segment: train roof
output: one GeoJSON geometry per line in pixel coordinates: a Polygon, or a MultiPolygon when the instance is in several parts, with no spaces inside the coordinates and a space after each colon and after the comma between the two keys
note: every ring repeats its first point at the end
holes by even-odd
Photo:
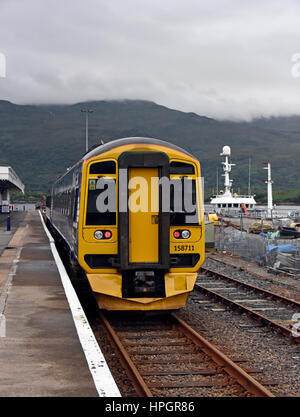
{"type": "Polygon", "coordinates": [[[153,138],[139,137],[129,137],[113,140],[102,145],[100,145],[92,149],[82,156],[83,157],[70,168],[65,173],[58,177],[54,183],[55,184],[68,174],[69,171],[71,170],[81,162],[108,151],[116,147],[131,144],[154,144],[170,148],[178,151],[183,153],[192,158],[197,160],[197,157],[191,154],[182,148],[169,142],[158,139],[153,138]]]}
{"type": "Polygon", "coordinates": [[[161,146],[165,146],[183,153],[195,159],[198,159],[192,155],[188,152],[180,147],[169,142],[158,139],[153,138],[139,137],[126,137],[128,138],[123,138],[115,140],[109,142],[99,146],[86,153],[82,158],[82,160],[87,160],[102,153],[106,152],[116,147],[132,144],[153,144],[161,146]]]}

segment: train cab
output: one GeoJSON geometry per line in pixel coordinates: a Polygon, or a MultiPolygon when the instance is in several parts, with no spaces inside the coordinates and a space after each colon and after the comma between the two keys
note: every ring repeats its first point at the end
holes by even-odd
{"type": "Polygon", "coordinates": [[[156,139],[146,138],[126,138],[110,142],[94,149],[88,153],[54,185],[52,195],[51,222],[56,230],[67,242],[70,252],[84,271],[100,308],[111,310],[172,310],[184,307],[189,293],[193,290],[198,271],[204,260],[205,246],[201,174],[199,161],[184,150],[170,143],[156,139]]]}

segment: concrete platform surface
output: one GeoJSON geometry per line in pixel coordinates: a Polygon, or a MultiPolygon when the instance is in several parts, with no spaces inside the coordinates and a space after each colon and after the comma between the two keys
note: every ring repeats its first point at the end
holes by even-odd
{"type": "Polygon", "coordinates": [[[8,245],[14,234],[18,228],[20,226],[25,224],[24,221],[26,214],[26,212],[22,211],[24,212],[12,212],[9,214],[10,218],[11,231],[7,231],[7,220],[8,214],[0,213],[0,255],[2,254],[5,249],[8,245]]]}
{"type": "Polygon", "coordinates": [[[45,233],[38,212],[27,212],[23,226],[19,227],[9,244],[9,249],[5,249],[0,258],[0,313],[5,317],[2,321],[0,339],[0,397],[31,396],[59,396],[63,397],[86,396],[98,396],[80,343],[56,265],[51,252],[48,239],[45,233]]]}

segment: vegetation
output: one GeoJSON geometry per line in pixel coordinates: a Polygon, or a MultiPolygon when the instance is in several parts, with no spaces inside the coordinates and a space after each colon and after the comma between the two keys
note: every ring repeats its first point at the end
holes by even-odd
{"type": "Polygon", "coordinates": [[[217,168],[219,177],[219,184],[222,184],[220,155],[223,145],[229,145],[232,149],[232,162],[237,164],[232,173],[233,184],[235,191],[242,190],[248,184],[248,160],[251,155],[252,185],[258,197],[263,199],[266,192],[266,187],[261,180],[265,179],[266,172],[262,168],[262,163],[267,160],[272,161],[272,174],[274,182],[274,198],[277,202],[292,201],[299,201],[299,189],[300,166],[298,162],[300,154],[300,117],[263,119],[256,120],[251,123],[237,123],[225,121],[219,121],[192,113],[186,113],[174,110],[146,101],[126,101],[99,101],[69,105],[16,105],[6,101],[0,101],[0,135],[1,155],[0,164],[8,164],[12,166],[26,186],[26,199],[33,200],[43,194],[47,194],[56,178],[81,158],[85,151],[85,116],[80,110],[87,107],[95,110],[90,116],[90,146],[122,137],[135,136],[155,137],[172,142],[184,148],[197,156],[201,163],[207,194],[211,193],[216,184],[217,168]]]}
{"type": "MultiPolygon", "coordinates": [[[[291,190],[274,190],[273,193],[273,197],[274,203],[278,205],[282,204],[293,203],[300,203],[300,189],[295,189],[291,190]]],[[[267,201],[267,192],[265,191],[266,192],[259,191],[256,196],[256,200],[260,203],[266,203],[267,201]]]]}
{"type": "Polygon", "coordinates": [[[20,192],[15,192],[11,193],[11,201],[16,202],[14,203],[22,202],[31,203],[35,203],[41,200],[41,198],[45,198],[43,199],[46,200],[46,193],[42,191],[25,191],[25,195],[20,192]]]}

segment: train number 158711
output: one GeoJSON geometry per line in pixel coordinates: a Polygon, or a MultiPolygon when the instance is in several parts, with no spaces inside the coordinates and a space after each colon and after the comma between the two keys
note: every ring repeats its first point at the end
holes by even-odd
{"type": "Polygon", "coordinates": [[[180,244],[182,245],[174,245],[174,250],[177,251],[194,251],[194,245],[184,244],[180,244]]]}

